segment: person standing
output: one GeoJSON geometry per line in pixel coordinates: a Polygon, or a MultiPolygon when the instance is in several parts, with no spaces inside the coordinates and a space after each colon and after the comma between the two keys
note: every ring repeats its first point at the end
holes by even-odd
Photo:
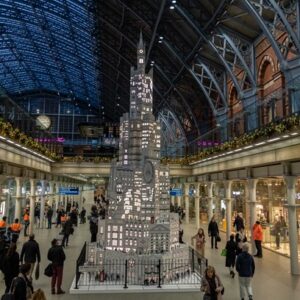
{"type": "Polygon", "coordinates": [[[263,237],[263,231],[259,221],[256,221],[256,222],[253,227],[253,239],[255,242],[255,244],[257,251],[256,255],[254,255],[255,257],[262,258],[262,247],[261,245],[263,237]]]}
{"type": "Polygon", "coordinates": [[[70,217],[68,215],[66,222],[64,222],[62,231],[63,233],[62,247],[68,246],[69,238],[70,234],[71,234],[73,229],[72,225],[72,221],[70,217]]]}
{"type": "Polygon", "coordinates": [[[230,239],[231,240],[227,241],[225,249],[226,249],[226,257],[225,266],[229,268],[230,274],[233,279],[235,275],[234,268],[236,259],[237,249],[237,244],[234,239],[235,239],[234,233],[230,235],[230,239]]]}
{"type": "Polygon", "coordinates": [[[217,244],[217,240],[219,236],[219,232],[218,225],[215,219],[215,216],[213,216],[209,224],[208,229],[208,234],[211,238],[211,248],[213,248],[213,244],[215,244],[215,249],[218,249],[217,244]]]}
{"type": "Polygon", "coordinates": [[[5,216],[3,216],[1,221],[0,222],[0,235],[4,235],[6,232],[7,222],[6,224],[7,217],[5,216]]]}
{"type": "Polygon", "coordinates": [[[80,213],[80,223],[83,224],[87,221],[85,219],[86,211],[86,210],[83,206],[82,209],[80,213]]]}
{"type": "Polygon", "coordinates": [[[242,251],[242,247],[243,243],[247,242],[247,238],[246,236],[243,228],[241,228],[236,234],[235,238],[237,246],[237,255],[241,253],[242,251]]]}
{"type": "Polygon", "coordinates": [[[92,242],[96,242],[98,230],[98,215],[97,208],[94,204],[91,209],[90,222],[91,241],[92,242]]]}
{"type": "Polygon", "coordinates": [[[251,283],[254,275],[255,269],[255,265],[253,257],[247,252],[249,252],[249,248],[248,244],[244,243],[242,247],[242,253],[238,255],[236,262],[236,269],[239,275],[240,295],[240,296],[242,300],[246,300],[247,295],[248,299],[251,300],[253,299],[253,292],[251,283]]]}
{"type": "Polygon", "coordinates": [[[194,247],[194,239],[196,242],[196,249],[202,257],[205,257],[205,234],[203,228],[199,228],[197,234],[192,237],[191,239],[191,243],[194,247]]]}
{"type": "Polygon", "coordinates": [[[48,224],[47,229],[51,229],[52,225],[52,221],[53,211],[52,207],[49,206],[47,212],[46,216],[47,218],[48,224]]]}
{"type": "Polygon", "coordinates": [[[19,270],[19,255],[17,251],[16,252],[17,247],[15,243],[11,243],[11,244],[4,258],[2,265],[2,271],[4,274],[5,285],[6,285],[5,293],[8,293],[9,290],[13,279],[17,276],[18,276],[19,270]]]}
{"type": "Polygon", "coordinates": [[[234,221],[234,222],[233,226],[235,227],[237,232],[241,231],[240,230],[245,228],[244,225],[244,221],[242,217],[242,213],[238,213],[234,221]]]}
{"type": "Polygon", "coordinates": [[[40,263],[41,259],[39,245],[36,241],[35,238],[34,234],[30,234],[29,236],[29,240],[23,244],[23,246],[21,252],[20,262],[23,263],[23,259],[26,264],[30,264],[31,267],[29,271],[29,276],[32,280],[32,275],[36,262],[40,263]]]}
{"type": "Polygon", "coordinates": [[[22,228],[21,223],[20,225],[19,220],[20,219],[16,218],[9,228],[11,235],[11,241],[14,243],[16,243],[19,237],[20,232],[22,228]]]}
{"type": "Polygon", "coordinates": [[[219,276],[215,273],[215,268],[211,266],[208,266],[202,279],[201,286],[201,291],[205,293],[204,294],[203,300],[222,300],[222,292],[224,291],[224,287],[221,281],[219,276]]]}
{"type": "Polygon", "coordinates": [[[48,252],[47,258],[52,262],[53,272],[51,283],[51,293],[53,294],[57,293],[58,294],[63,294],[65,293],[62,289],[61,287],[63,275],[63,268],[66,257],[62,247],[58,245],[57,240],[58,239],[53,239],[51,243],[51,247],[48,252]],[[55,284],[57,287],[57,291],[55,291],[55,284]]]}
{"type": "Polygon", "coordinates": [[[23,216],[24,226],[24,237],[28,236],[27,231],[28,228],[30,223],[29,218],[30,220],[29,211],[30,210],[26,209],[23,216]]]}

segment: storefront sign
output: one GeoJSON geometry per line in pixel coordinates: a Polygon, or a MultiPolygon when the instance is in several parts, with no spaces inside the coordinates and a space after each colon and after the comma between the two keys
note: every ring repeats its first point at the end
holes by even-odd
{"type": "Polygon", "coordinates": [[[79,188],[66,187],[65,189],[65,187],[61,187],[60,189],[59,187],[59,194],[62,195],[79,195],[79,188]]]}
{"type": "Polygon", "coordinates": [[[180,188],[174,188],[170,190],[170,196],[182,196],[183,192],[182,194],[182,189],[180,188]]]}

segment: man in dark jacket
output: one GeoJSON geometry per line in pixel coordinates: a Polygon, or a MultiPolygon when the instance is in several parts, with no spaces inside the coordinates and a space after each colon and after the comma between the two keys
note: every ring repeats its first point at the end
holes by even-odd
{"type": "Polygon", "coordinates": [[[14,300],[27,300],[32,298],[28,298],[29,294],[33,295],[33,288],[31,282],[28,278],[27,275],[29,274],[30,268],[30,264],[24,264],[20,266],[20,272],[18,276],[14,280],[13,287],[14,285],[13,290],[14,300]]]}
{"type": "Polygon", "coordinates": [[[253,298],[253,292],[251,284],[252,278],[254,274],[255,270],[255,265],[253,257],[248,253],[249,249],[249,248],[248,244],[243,244],[242,249],[242,253],[238,255],[236,262],[236,269],[239,275],[240,295],[242,300],[246,300],[247,295],[249,298],[247,299],[252,300],[253,298]]]}
{"type": "Polygon", "coordinates": [[[211,238],[211,248],[213,248],[214,241],[215,239],[215,248],[218,249],[217,245],[219,234],[218,224],[217,223],[215,219],[215,216],[213,216],[209,224],[208,229],[208,234],[211,238]]]}
{"type": "Polygon", "coordinates": [[[48,225],[47,229],[51,229],[52,225],[52,219],[53,213],[53,209],[49,206],[49,207],[47,211],[47,215],[46,215],[47,217],[48,225]]]}
{"type": "Polygon", "coordinates": [[[244,221],[242,217],[242,213],[238,213],[238,214],[235,219],[234,222],[233,226],[235,227],[237,232],[241,231],[240,230],[245,228],[244,225],[244,221]]]}
{"type": "Polygon", "coordinates": [[[68,246],[69,239],[69,235],[72,234],[73,229],[74,230],[72,226],[73,225],[71,220],[69,216],[67,217],[67,221],[64,223],[62,232],[63,232],[64,235],[63,236],[62,245],[63,247],[68,246]]]}
{"type": "Polygon", "coordinates": [[[99,216],[97,211],[97,207],[93,205],[92,208],[91,214],[89,219],[90,221],[90,226],[91,238],[91,242],[96,242],[98,230],[98,218],[99,216]]]}
{"type": "Polygon", "coordinates": [[[53,274],[51,282],[51,286],[52,294],[55,294],[55,285],[57,285],[57,294],[63,294],[65,293],[61,288],[63,273],[63,268],[64,262],[66,257],[62,247],[57,244],[57,239],[53,239],[51,243],[52,245],[48,252],[48,258],[52,263],[53,270],[53,274]]]}
{"type": "Polygon", "coordinates": [[[20,262],[23,263],[23,258],[25,263],[26,264],[30,264],[31,266],[29,273],[29,277],[32,279],[32,275],[36,261],[37,261],[39,264],[41,260],[40,253],[39,245],[34,238],[35,238],[34,234],[30,234],[29,239],[28,241],[24,243],[21,251],[20,262]]]}

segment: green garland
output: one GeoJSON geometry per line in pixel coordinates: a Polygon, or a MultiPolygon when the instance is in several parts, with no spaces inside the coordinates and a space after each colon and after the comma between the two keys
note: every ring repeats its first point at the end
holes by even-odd
{"type": "Polygon", "coordinates": [[[213,148],[206,149],[202,151],[197,154],[184,157],[180,158],[162,158],[161,161],[164,164],[176,164],[187,165],[193,162],[199,161],[204,159],[210,156],[224,152],[233,150],[252,144],[255,142],[281,134],[300,129],[300,116],[296,115],[292,115],[284,119],[279,122],[281,123],[272,122],[268,124],[263,127],[257,129],[252,132],[246,133],[239,137],[234,137],[233,139],[213,148]]]}

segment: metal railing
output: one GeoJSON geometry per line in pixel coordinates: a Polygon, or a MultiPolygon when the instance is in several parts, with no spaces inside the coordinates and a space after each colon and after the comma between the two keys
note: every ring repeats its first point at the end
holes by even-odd
{"type": "Polygon", "coordinates": [[[159,258],[155,258],[144,261],[139,261],[135,258],[125,259],[120,258],[112,259],[106,259],[103,263],[95,265],[85,264],[82,258],[86,250],[86,244],[81,252],[76,265],[76,278],[75,289],[86,286],[118,286],[125,289],[129,286],[135,286],[154,287],[161,288],[164,284],[165,286],[184,285],[199,285],[202,277],[207,266],[207,259],[203,257],[196,251],[192,248],[189,248],[189,255],[188,259],[172,258],[163,259],[159,258]]]}
{"type": "Polygon", "coordinates": [[[78,282],[80,278],[81,272],[79,270],[80,266],[83,266],[86,258],[86,246],[87,246],[86,242],[85,242],[83,247],[76,262],[76,272],[75,285],[75,289],[78,289],[78,282]]]}

